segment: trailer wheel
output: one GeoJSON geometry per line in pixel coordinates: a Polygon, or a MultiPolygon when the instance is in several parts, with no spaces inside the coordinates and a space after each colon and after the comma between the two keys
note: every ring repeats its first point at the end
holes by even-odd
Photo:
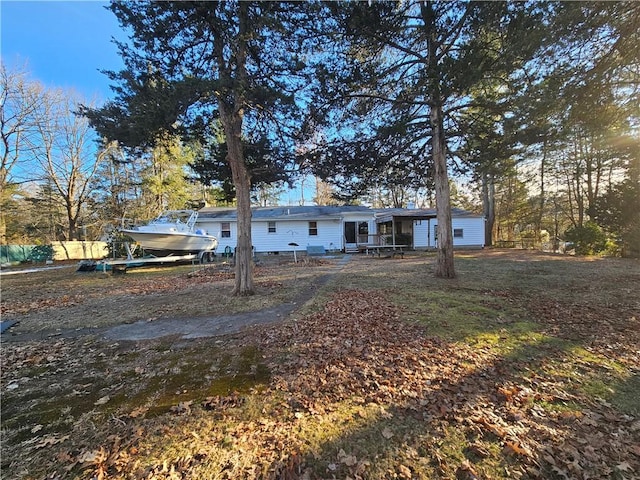
{"type": "Polygon", "coordinates": [[[111,269],[112,273],[112,275],[122,275],[126,274],[127,270],[127,265],[112,265],[111,269]]]}
{"type": "Polygon", "coordinates": [[[201,264],[206,263],[210,263],[214,261],[215,253],[211,251],[201,251],[198,256],[199,262],[201,264]]]}

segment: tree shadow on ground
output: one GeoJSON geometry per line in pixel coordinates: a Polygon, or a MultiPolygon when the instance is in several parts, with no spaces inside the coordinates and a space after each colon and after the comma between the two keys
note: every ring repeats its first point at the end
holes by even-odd
{"type": "MultiPolygon", "coordinates": [[[[380,410],[376,417],[364,425],[353,428],[345,426],[346,433],[321,445],[320,450],[301,458],[297,473],[312,478],[552,478],[580,476],[587,471],[594,478],[607,478],[621,459],[627,459],[634,470],[640,467],[634,448],[637,438],[632,418],[603,403],[594,402],[567,387],[553,370],[562,365],[574,344],[548,339],[532,344],[524,344],[509,354],[479,365],[433,379],[418,397],[398,387],[398,392],[386,402],[362,403],[363,410],[380,410]],[[598,449],[585,450],[590,441],[597,442],[598,449]]],[[[351,387],[357,392],[358,377],[351,376],[351,387]]]]}

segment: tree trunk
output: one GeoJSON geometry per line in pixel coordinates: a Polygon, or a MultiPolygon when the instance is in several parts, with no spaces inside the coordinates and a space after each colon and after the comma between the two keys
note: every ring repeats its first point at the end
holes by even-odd
{"type": "Polygon", "coordinates": [[[237,112],[229,113],[221,106],[221,118],[225,133],[228,150],[226,160],[231,166],[233,182],[236,190],[237,210],[237,243],[235,255],[235,285],[232,294],[239,296],[248,296],[254,294],[253,283],[253,262],[251,232],[251,221],[252,217],[250,195],[250,177],[244,161],[241,139],[242,123],[241,113],[237,112]]]}
{"type": "Polygon", "coordinates": [[[435,272],[435,276],[445,278],[455,278],[453,247],[452,226],[449,183],[446,158],[446,146],[443,129],[443,122],[441,105],[431,107],[430,117],[432,132],[432,152],[435,170],[435,186],[438,239],[437,250],[438,254],[435,272]]]}
{"type": "Polygon", "coordinates": [[[493,246],[493,232],[495,221],[495,184],[491,175],[491,177],[486,173],[484,173],[482,179],[483,208],[483,212],[485,217],[485,246],[493,246]]]}
{"type": "Polygon", "coordinates": [[[74,216],[70,208],[67,208],[68,226],[68,235],[67,237],[69,241],[74,241],[79,240],[78,235],[77,216],[74,216]]]}
{"type": "Polygon", "coordinates": [[[434,166],[434,181],[435,187],[438,241],[437,239],[437,261],[434,273],[436,277],[455,278],[450,197],[450,189],[448,175],[446,153],[446,143],[443,116],[443,101],[441,89],[441,79],[438,56],[438,28],[432,2],[426,2],[421,5],[421,10],[428,36],[428,49],[427,74],[429,79],[430,107],[430,125],[432,132],[432,155],[434,166]]]}
{"type": "Polygon", "coordinates": [[[540,166],[540,187],[538,211],[536,219],[536,233],[538,242],[542,244],[542,225],[544,216],[546,196],[545,183],[545,179],[547,152],[547,138],[545,134],[542,148],[543,148],[540,166]]]}
{"type": "Polygon", "coordinates": [[[223,83],[232,86],[222,94],[218,94],[218,104],[220,117],[225,135],[227,146],[227,154],[226,159],[232,171],[233,183],[236,191],[237,209],[237,241],[235,255],[235,286],[231,295],[242,296],[253,295],[253,262],[251,234],[251,217],[252,219],[250,192],[251,185],[249,172],[245,162],[242,145],[242,129],[245,103],[244,90],[248,84],[246,66],[247,51],[246,38],[248,27],[248,7],[247,2],[238,2],[238,26],[237,43],[233,58],[226,62],[224,51],[226,47],[222,42],[220,36],[214,37],[214,47],[220,71],[220,77],[223,83]],[[235,69],[236,79],[231,75],[235,69]]]}

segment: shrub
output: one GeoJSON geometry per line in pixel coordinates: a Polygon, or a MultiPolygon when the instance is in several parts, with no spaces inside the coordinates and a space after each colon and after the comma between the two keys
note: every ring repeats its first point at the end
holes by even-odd
{"type": "Polygon", "coordinates": [[[571,244],[571,248],[575,249],[576,254],[581,255],[591,255],[600,253],[606,250],[607,246],[607,237],[603,230],[596,224],[592,222],[587,222],[582,226],[572,227],[565,232],[565,240],[571,244]]]}

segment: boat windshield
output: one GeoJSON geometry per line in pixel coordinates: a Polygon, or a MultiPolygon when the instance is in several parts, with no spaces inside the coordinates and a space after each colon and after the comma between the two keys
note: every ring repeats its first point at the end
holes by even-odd
{"type": "Polygon", "coordinates": [[[195,223],[195,219],[191,220],[195,213],[191,212],[172,211],[163,213],[153,222],[158,223],[166,224],[168,223],[173,224],[177,224],[184,223],[188,225],[195,223]]]}

